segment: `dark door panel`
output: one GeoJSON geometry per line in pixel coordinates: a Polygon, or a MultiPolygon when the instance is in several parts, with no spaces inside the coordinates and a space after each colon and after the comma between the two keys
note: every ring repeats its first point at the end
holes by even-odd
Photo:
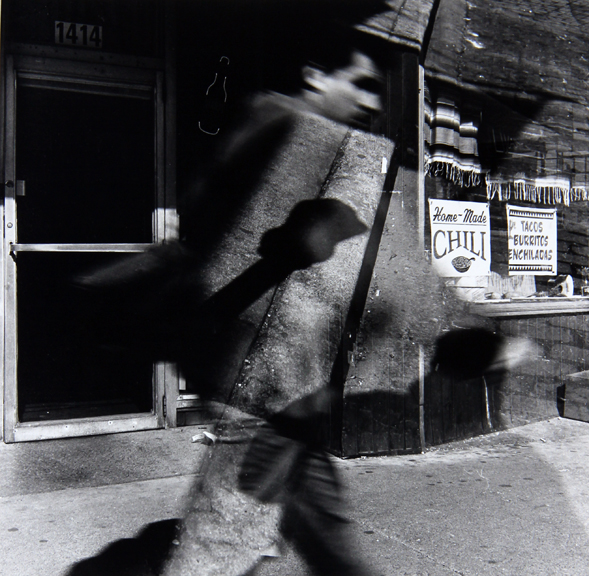
{"type": "Polygon", "coordinates": [[[152,216],[155,202],[154,177],[154,104],[152,100],[24,86],[17,87],[16,158],[16,179],[26,181],[25,196],[17,197],[18,243],[144,243],[152,241],[152,216]]]}

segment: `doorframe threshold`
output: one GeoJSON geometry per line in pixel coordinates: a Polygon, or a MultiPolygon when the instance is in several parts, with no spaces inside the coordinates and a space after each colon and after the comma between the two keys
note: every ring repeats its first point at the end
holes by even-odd
{"type": "Polygon", "coordinates": [[[77,419],[19,423],[11,430],[6,430],[5,443],[55,439],[62,438],[88,436],[126,432],[163,428],[161,420],[157,415],[150,413],[142,414],[129,414],[77,419]]]}

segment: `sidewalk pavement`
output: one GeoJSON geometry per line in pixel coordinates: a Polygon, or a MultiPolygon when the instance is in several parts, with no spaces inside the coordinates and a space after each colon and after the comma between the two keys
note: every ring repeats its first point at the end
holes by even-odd
{"type": "MultiPolygon", "coordinates": [[[[422,455],[338,460],[337,465],[348,491],[349,512],[361,554],[380,576],[508,575],[513,576],[583,576],[589,573],[589,424],[558,418],[439,447],[422,455]]],[[[190,442],[198,427],[0,446],[0,575],[5,576],[60,576],[75,562],[94,555],[116,539],[133,537],[148,523],[183,516],[190,486],[195,481],[199,463],[208,452],[205,445],[190,442]]],[[[307,571],[292,551],[282,557],[263,562],[256,576],[303,576],[307,571]]]]}

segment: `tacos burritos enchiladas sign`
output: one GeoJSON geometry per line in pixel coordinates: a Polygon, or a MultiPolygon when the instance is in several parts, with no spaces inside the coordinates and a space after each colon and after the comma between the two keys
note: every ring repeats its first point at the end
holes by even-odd
{"type": "Polygon", "coordinates": [[[557,218],[556,209],[544,209],[506,205],[508,230],[508,269],[509,275],[557,275],[557,218]]]}

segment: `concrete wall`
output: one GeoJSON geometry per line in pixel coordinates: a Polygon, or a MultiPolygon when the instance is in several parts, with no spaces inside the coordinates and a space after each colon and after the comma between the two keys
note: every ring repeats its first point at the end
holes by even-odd
{"type": "MultiPolygon", "coordinates": [[[[248,355],[238,382],[237,405],[243,409],[259,413],[276,412],[292,402],[328,384],[341,340],[346,317],[357,281],[369,236],[365,234],[339,243],[335,253],[328,261],[294,273],[277,290],[259,335],[248,355]]],[[[369,226],[373,224],[385,177],[381,172],[382,158],[390,158],[393,144],[386,139],[352,131],[342,145],[338,159],[323,189],[322,197],[338,199],[354,209],[360,220],[369,226]]]]}
{"type": "MultiPolygon", "coordinates": [[[[567,375],[587,368],[587,315],[557,315],[520,318],[493,319],[472,315],[465,305],[445,290],[442,282],[431,271],[419,247],[414,226],[414,208],[406,200],[403,186],[398,181],[392,195],[368,294],[343,391],[341,442],[339,454],[348,457],[370,454],[400,454],[420,451],[419,378],[423,379],[423,431],[426,447],[558,416],[559,389],[567,375]],[[540,357],[523,364],[502,377],[465,379],[443,376],[431,370],[430,361],[437,337],[448,330],[482,326],[508,337],[525,338],[538,345],[541,352],[540,357]]],[[[584,225],[567,209],[563,209],[560,219],[570,235],[574,225],[578,231],[584,225]]],[[[576,245],[562,244],[558,254],[572,253],[576,245]]]]}
{"type": "MultiPolygon", "coordinates": [[[[313,114],[300,117],[294,125],[288,138],[274,151],[253,192],[245,198],[236,195],[235,202],[241,203],[237,207],[231,206],[233,217],[229,228],[207,259],[207,265],[199,272],[204,296],[211,296],[261,259],[257,251],[264,233],[281,225],[295,205],[300,201],[315,198],[319,195],[345,140],[347,129],[313,114]]],[[[198,359],[203,369],[190,376],[197,382],[187,382],[199,391],[208,388],[218,390],[216,399],[225,400],[230,396],[250,347],[255,340],[264,321],[275,292],[275,286],[267,292],[234,320],[214,342],[214,356],[198,359]]]]}
{"type": "MultiPolygon", "coordinates": [[[[327,384],[341,338],[343,325],[361,266],[368,237],[367,233],[339,243],[334,254],[328,261],[292,273],[286,281],[268,292],[240,315],[226,332],[222,345],[203,372],[203,377],[215,382],[225,400],[233,394],[231,405],[262,416],[281,409],[291,402],[327,384]]],[[[390,159],[393,145],[389,140],[354,131],[314,115],[301,115],[288,140],[274,155],[255,190],[239,210],[230,230],[222,239],[202,273],[205,294],[213,294],[260,259],[257,249],[264,232],[282,225],[292,208],[302,200],[320,197],[337,199],[354,209],[358,218],[370,227],[373,222],[386,175],[381,173],[382,158],[390,159]]]]}
{"type": "MultiPolygon", "coordinates": [[[[366,303],[358,330],[358,337],[350,359],[350,369],[343,388],[341,455],[350,457],[365,454],[395,454],[412,453],[421,451],[419,401],[419,378],[426,378],[437,337],[451,327],[485,325],[484,321],[470,316],[462,303],[444,289],[443,283],[432,270],[419,246],[415,224],[415,211],[411,201],[414,193],[411,187],[402,186],[407,170],[402,170],[392,193],[366,303]]],[[[426,415],[430,407],[425,404],[426,415]]]]}

